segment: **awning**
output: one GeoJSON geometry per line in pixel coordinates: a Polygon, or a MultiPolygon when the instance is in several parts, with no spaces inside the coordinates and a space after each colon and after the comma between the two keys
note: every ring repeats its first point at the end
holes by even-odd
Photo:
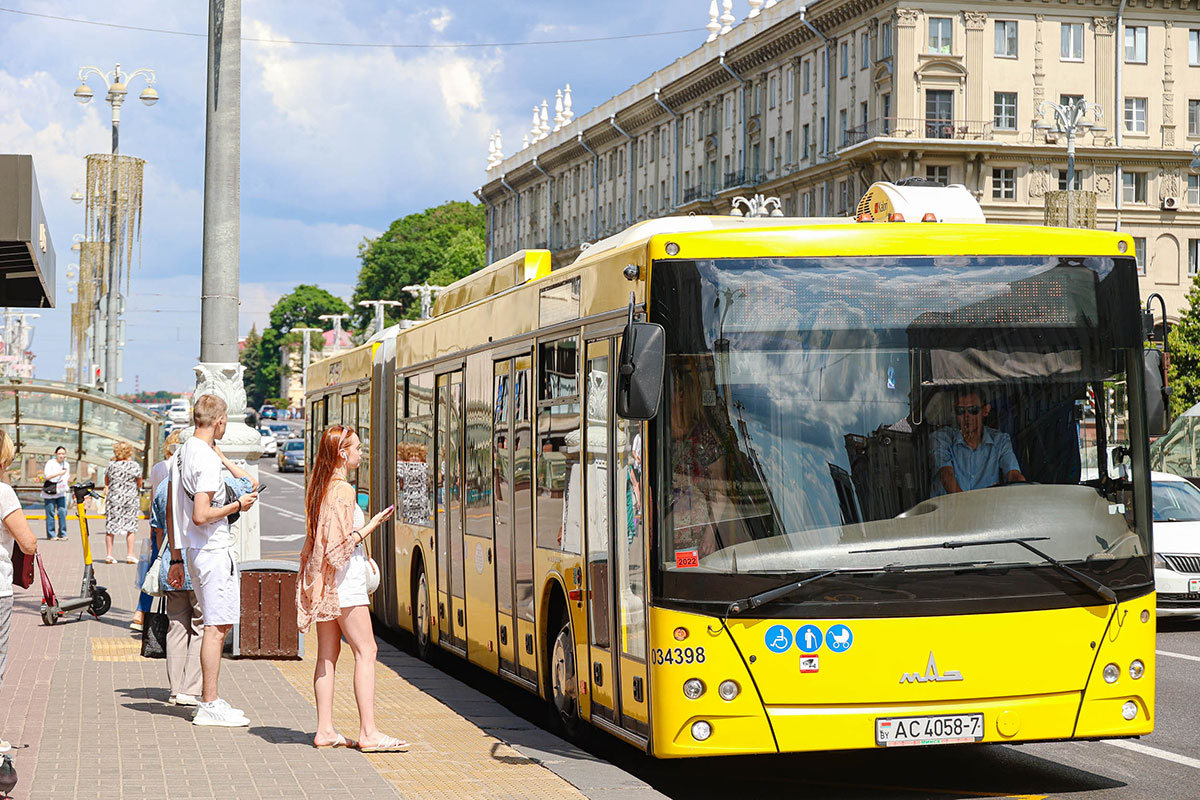
{"type": "Polygon", "coordinates": [[[0,155],[0,306],[15,307],[53,307],[55,298],[55,255],[41,202],[32,155],[0,155]]]}

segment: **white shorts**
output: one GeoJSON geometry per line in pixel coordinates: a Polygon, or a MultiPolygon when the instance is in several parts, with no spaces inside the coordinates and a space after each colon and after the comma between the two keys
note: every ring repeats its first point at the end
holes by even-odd
{"type": "Polygon", "coordinates": [[[208,550],[199,550],[188,548],[186,552],[187,565],[205,625],[234,625],[240,621],[240,582],[232,549],[208,550]]]}

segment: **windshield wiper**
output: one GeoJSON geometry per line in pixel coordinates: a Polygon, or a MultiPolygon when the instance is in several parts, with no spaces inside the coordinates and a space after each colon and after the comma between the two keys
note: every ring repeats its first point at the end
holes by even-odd
{"type": "Polygon", "coordinates": [[[1063,573],[1073,578],[1106,601],[1115,605],[1118,601],[1115,592],[1103,583],[1065,564],[1031,545],[1029,541],[1043,541],[1051,537],[1037,537],[1009,538],[978,540],[952,541],[923,545],[913,545],[850,551],[854,553],[869,553],[892,552],[938,549],[956,549],[973,546],[984,546],[1008,544],[1016,544],[1041,558],[1063,573]]]}
{"type": "Polygon", "coordinates": [[[808,585],[832,575],[849,571],[843,568],[836,568],[809,577],[802,580],[757,593],[747,598],[730,603],[727,608],[725,616],[727,617],[764,605],[794,592],[808,585]]]}

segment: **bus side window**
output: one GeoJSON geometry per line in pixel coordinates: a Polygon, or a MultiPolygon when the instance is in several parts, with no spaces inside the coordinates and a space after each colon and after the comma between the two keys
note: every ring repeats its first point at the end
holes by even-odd
{"type": "Polygon", "coordinates": [[[577,337],[568,337],[557,341],[540,343],[538,350],[538,388],[536,475],[537,496],[536,511],[536,543],[541,547],[575,553],[581,552],[582,515],[582,488],[580,466],[580,448],[578,382],[579,358],[577,337]]]}

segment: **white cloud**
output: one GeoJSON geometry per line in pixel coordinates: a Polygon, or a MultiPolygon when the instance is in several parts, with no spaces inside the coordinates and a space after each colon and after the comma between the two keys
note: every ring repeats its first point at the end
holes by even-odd
{"type": "Polygon", "coordinates": [[[436,33],[443,33],[453,19],[453,14],[449,9],[442,7],[431,10],[437,15],[430,20],[430,26],[436,33]]]}

